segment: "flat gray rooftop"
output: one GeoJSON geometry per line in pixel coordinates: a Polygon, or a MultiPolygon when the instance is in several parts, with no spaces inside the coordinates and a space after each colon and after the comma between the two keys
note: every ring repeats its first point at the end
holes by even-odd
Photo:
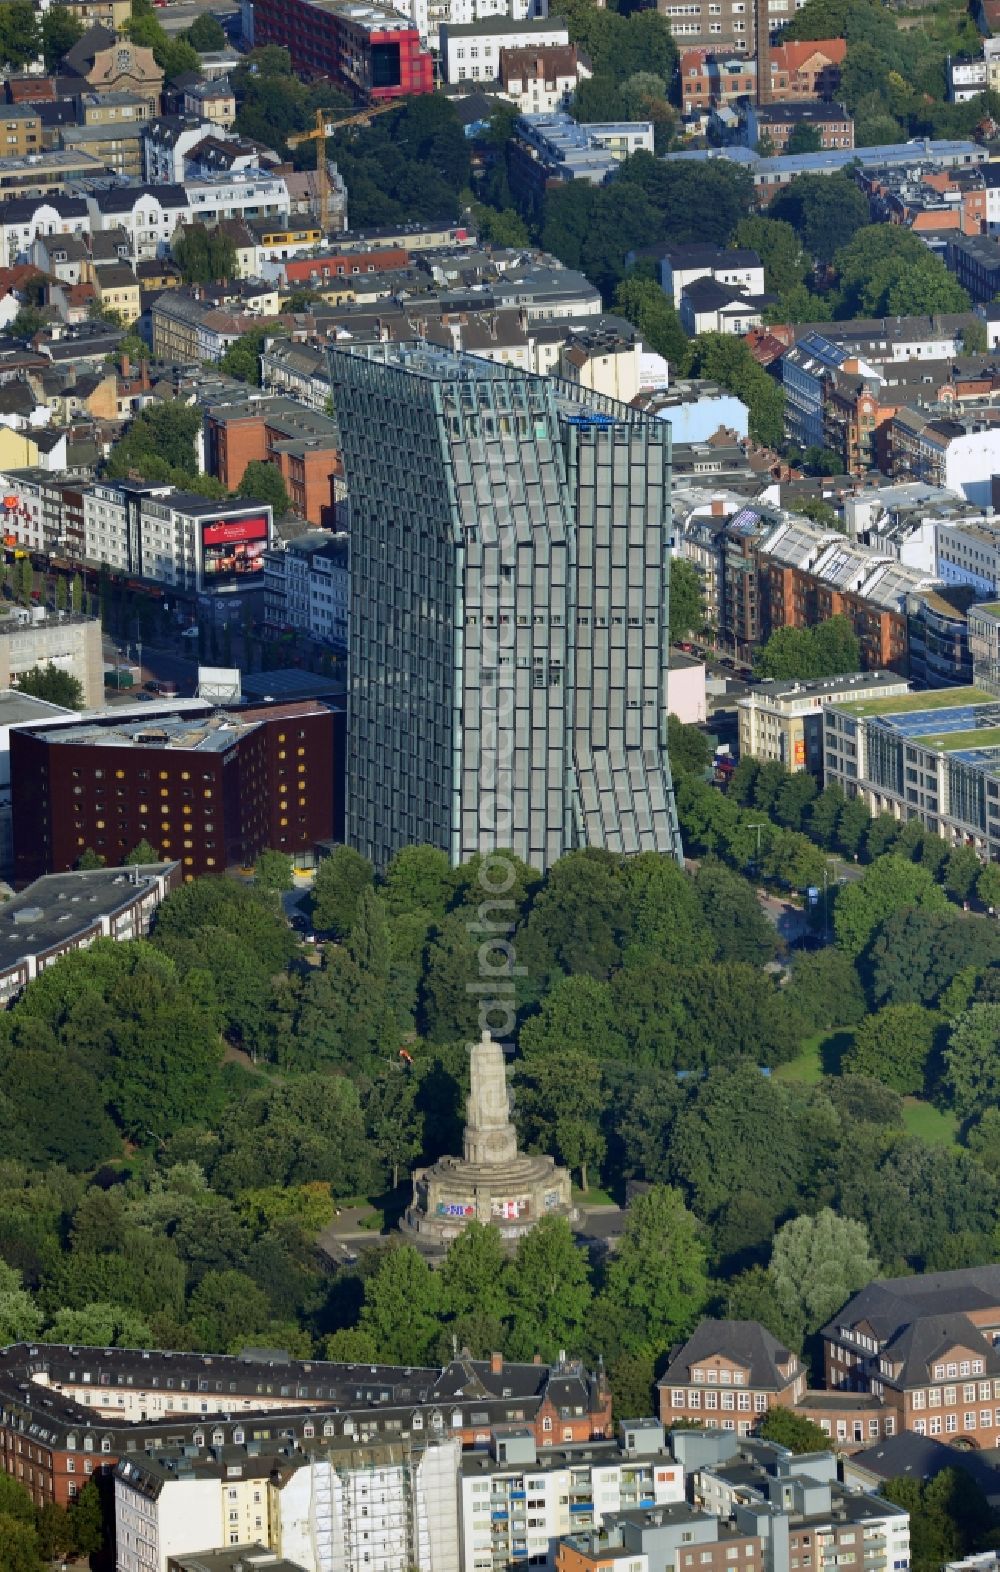
{"type": "Polygon", "coordinates": [[[110,915],[130,903],[141,889],[149,884],[151,875],[162,873],[174,865],[165,861],[140,868],[117,868],[69,872],[42,877],[0,908],[0,972],[6,972],[25,957],[64,944],[76,933],[85,931],[100,917],[110,915]]]}

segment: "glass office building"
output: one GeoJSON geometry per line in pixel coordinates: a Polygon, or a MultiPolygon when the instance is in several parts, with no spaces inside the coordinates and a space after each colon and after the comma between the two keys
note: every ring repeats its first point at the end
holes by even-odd
{"type": "Polygon", "coordinates": [[[422,343],[335,348],[329,359],[350,499],[351,533],[348,842],[380,865],[406,844],[431,843],[460,862],[475,853],[508,848],[541,869],[575,846],[681,856],[667,748],[670,447],[668,425],[585,389],[422,343]]]}

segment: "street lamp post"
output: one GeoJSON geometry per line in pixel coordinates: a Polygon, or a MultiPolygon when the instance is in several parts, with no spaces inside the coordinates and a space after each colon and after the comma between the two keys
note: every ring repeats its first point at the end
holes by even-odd
{"type": "Polygon", "coordinates": [[[835,856],[831,856],[826,859],[824,871],[824,943],[829,944],[830,936],[829,913],[829,865],[832,861],[835,871],[839,859],[835,856]]]}

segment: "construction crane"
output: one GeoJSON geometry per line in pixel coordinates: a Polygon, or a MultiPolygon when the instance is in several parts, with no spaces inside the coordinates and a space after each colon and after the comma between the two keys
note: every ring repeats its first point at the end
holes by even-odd
{"type": "Polygon", "coordinates": [[[328,229],[329,217],[330,192],[326,153],[326,139],[337,131],[344,128],[368,123],[371,119],[400,107],[405,100],[395,99],[378,103],[347,117],[332,121],[327,118],[327,112],[316,110],[314,130],[287,137],[287,144],[291,149],[308,142],[316,142],[316,161],[317,189],[321,227],[325,238],[328,229]]]}

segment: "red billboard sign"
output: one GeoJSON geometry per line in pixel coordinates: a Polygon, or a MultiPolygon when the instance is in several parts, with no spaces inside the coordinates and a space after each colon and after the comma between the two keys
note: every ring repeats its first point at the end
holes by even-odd
{"type": "Polygon", "coordinates": [[[203,571],[207,587],[220,588],[224,584],[244,580],[248,575],[263,574],[263,554],[268,544],[268,523],[266,515],[251,515],[240,519],[218,520],[202,525],[203,559],[203,571]]]}
{"type": "Polygon", "coordinates": [[[257,515],[245,518],[217,522],[204,525],[203,540],[205,545],[215,545],[232,542],[267,539],[267,517],[257,515]]]}

